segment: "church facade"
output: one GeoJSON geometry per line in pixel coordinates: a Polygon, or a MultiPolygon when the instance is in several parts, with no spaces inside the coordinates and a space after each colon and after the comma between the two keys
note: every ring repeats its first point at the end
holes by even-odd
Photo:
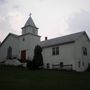
{"type": "Polygon", "coordinates": [[[8,35],[1,44],[0,47],[0,57],[1,59],[0,60],[5,60],[6,58],[15,57],[16,57],[22,60],[21,62],[25,62],[28,58],[28,60],[32,60],[34,52],[34,50],[35,46],[40,44],[40,36],[38,34],[38,29],[35,25],[31,17],[29,17],[29,18],[25,25],[22,29],[22,35],[19,36],[14,34],[10,33],[8,35]]]}
{"type": "Polygon", "coordinates": [[[85,71],[88,67],[89,62],[90,64],[90,41],[88,36],[85,31],[80,32],[64,36],[48,40],[47,41],[47,37],[45,41],[40,41],[40,36],[38,34],[38,29],[34,23],[31,16],[30,16],[25,25],[22,29],[22,35],[17,35],[10,33],[8,35],[3,41],[0,45],[0,62],[1,62],[11,57],[15,57],[20,59],[22,63],[26,62],[26,60],[32,60],[34,55],[34,49],[36,45],[40,45],[41,46],[43,50],[42,54],[43,56],[44,68],[53,69],[58,69],[60,68],[60,64],[63,64],[64,67],[62,68],[67,69],[71,69],[77,71],[85,71]]]}

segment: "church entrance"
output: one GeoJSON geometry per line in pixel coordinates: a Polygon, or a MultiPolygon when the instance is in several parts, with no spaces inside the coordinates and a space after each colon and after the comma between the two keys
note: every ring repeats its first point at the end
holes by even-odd
{"type": "Polygon", "coordinates": [[[21,53],[21,62],[26,62],[26,50],[22,50],[21,53]]]}

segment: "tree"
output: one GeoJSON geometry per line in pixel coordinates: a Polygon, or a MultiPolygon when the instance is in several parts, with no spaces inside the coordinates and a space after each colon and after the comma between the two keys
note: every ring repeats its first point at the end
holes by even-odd
{"type": "Polygon", "coordinates": [[[42,52],[42,48],[38,45],[37,45],[34,50],[34,51],[33,64],[35,69],[39,69],[39,67],[43,65],[43,61],[42,52]]]}

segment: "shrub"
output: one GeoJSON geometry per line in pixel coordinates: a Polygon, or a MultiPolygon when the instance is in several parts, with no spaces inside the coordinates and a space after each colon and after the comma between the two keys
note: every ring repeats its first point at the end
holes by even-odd
{"type": "Polygon", "coordinates": [[[27,68],[29,69],[33,69],[34,68],[33,61],[29,61],[28,59],[27,64],[27,68]]]}
{"type": "Polygon", "coordinates": [[[42,48],[38,45],[37,45],[34,50],[34,54],[33,61],[34,69],[39,69],[39,67],[43,65],[43,61],[42,52],[42,48]]]}

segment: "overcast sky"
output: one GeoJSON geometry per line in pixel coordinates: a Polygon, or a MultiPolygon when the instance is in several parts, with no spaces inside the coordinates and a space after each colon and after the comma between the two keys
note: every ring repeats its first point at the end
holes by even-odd
{"type": "Polygon", "coordinates": [[[2,41],[6,36],[9,32],[21,35],[21,27],[23,27],[26,21],[29,17],[29,14],[32,13],[32,17],[36,25],[39,29],[39,35],[43,36],[42,37],[41,39],[43,40],[46,35],[48,38],[52,38],[57,37],[68,34],[81,31],[86,31],[89,36],[90,36],[90,0],[0,0],[0,41],[2,41]]]}

